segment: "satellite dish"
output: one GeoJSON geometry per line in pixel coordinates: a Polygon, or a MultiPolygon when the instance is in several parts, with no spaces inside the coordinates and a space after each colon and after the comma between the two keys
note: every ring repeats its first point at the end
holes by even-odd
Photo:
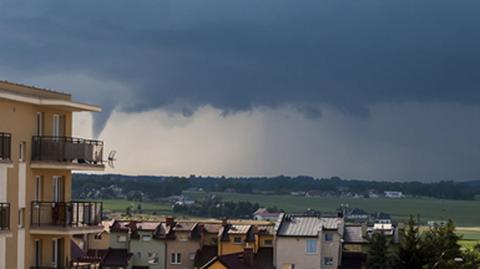
{"type": "Polygon", "coordinates": [[[117,159],[116,160],[116,155],[117,151],[115,150],[113,150],[109,153],[107,162],[109,167],[113,169],[114,168],[114,163],[117,159]]]}

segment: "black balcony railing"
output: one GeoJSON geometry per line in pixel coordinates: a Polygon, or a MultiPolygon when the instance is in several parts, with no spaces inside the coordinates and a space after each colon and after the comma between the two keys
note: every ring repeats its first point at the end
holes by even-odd
{"type": "Polygon", "coordinates": [[[96,165],[103,165],[103,141],[95,140],[90,140],[78,138],[66,137],[38,136],[34,136],[32,140],[32,161],[39,161],[62,162],[96,165]]]}
{"type": "Polygon", "coordinates": [[[0,132],[0,161],[5,160],[11,160],[11,134],[7,133],[4,133],[0,132]]]}
{"type": "Polygon", "coordinates": [[[8,203],[0,203],[0,232],[5,231],[9,231],[10,229],[10,204],[8,203]]]}
{"type": "Polygon", "coordinates": [[[97,267],[99,266],[95,267],[91,265],[72,265],[70,266],[66,266],[68,267],[62,266],[55,267],[49,266],[33,266],[29,268],[31,269],[84,269],[99,268],[97,267]]]}
{"type": "Polygon", "coordinates": [[[31,223],[33,227],[46,226],[80,227],[97,226],[101,223],[102,219],[103,206],[101,202],[78,201],[66,202],[45,202],[33,201],[32,206],[31,223]]]}

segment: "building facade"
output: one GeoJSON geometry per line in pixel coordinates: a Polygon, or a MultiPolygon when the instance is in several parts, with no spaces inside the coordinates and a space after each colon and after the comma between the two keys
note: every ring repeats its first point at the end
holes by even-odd
{"type": "Polygon", "coordinates": [[[72,236],[76,235],[101,232],[102,208],[101,203],[71,200],[71,170],[98,171],[104,170],[103,157],[103,142],[95,140],[81,139],[72,137],[72,116],[74,112],[81,111],[99,112],[100,107],[74,102],[69,94],[8,82],[0,81],[0,204],[1,226],[8,226],[7,236],[0,235],[0,268],[16,269],[35,268],[49,268],[68,267],[72,264],[71,245],[72,236]]]}
{"type": "Polygon", "coordinates": [[[341,265],[342,243],[344,228],[344,222],[342,218],[325,218],[314,216],[283,215],[277,226],[277,231],[274,250],[274,264],[276,268],[286,269],[301,268],[312,269],[337,268],[341,265]]]}

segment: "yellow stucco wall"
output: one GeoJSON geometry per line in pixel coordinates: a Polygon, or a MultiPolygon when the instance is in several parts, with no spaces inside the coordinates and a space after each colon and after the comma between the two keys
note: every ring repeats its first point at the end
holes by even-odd
{"type": "MultiPolygon", "coordinates": [[[[55,108],[41,107],[29,104],[0,99],[0,132],[12,133],[11,156],[13,163],[13,168],[8,169],[7,176],[7,201],[11,206],[11,221],[10,225],[12,236],[7,239],[6,262],[6,268],[17,268],[18,231],[19,195],[19,144],[25,142],[26,188],[25,196],[26,198],[24,218],[25,248],[25,255],[24,260],[26,268],[33,265],[34,244],[34,240],[39,238],[31,235],[29,231],[31,218],[31,201],[33,201],[35,196],[35,176],[39,175],[44,176],[42,200],[49,201],[53,199],[52,194],[53,190],[52,183],[52,176],[63,176],[65,180],[64,188],[65,200],[71,200],[71,171],[65,170],[29,169],[32,149],[32,138],[36,133],[36,116],[37,112],[44,112],[44,135],[52,135],[53,115],[58,114],[65,116],[65,136],[71,136],[72,132],[72,112],[55,108]]],[[[42,236],[44,244],[43,249],[44,261],[50,261],[44,265],[51,265],[51,240],[60,236],[42,236]]],[[[65,260],[70,257],[70,242],[69,237],[63,237],[65,240],[64,246],[65,260]]]]}

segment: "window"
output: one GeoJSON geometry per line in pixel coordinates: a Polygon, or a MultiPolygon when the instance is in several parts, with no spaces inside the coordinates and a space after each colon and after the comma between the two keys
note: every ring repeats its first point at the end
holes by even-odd
{"type": "Polygon", "coordinates": [[[172,253],[171,256],[171,264],[181,264],[181,253],[172,253]]]}
{"type": "Polygon", "coordinates": [[[325,257],[324,260],[324,265],[333,265],[333,257],[325,257]]]}
{"type": "Polygon", "coordinates": [[[58,266],[59,256],[60,247],[59,246],[59,240],[61,239],[53,239],[52,242],[52,267],[54,267],[54,268],[58,266]]]}
{"type": "Polygon", "coordinates": [[[137,252],[137,257],[140,258],[142,257],[142,253],[141,252],[137,252]]]}
{"type": "Polygon", "coordinates": [[[193,261],[195,260],[196,253],[195,252],[191,252],[190,254],[189,252],[189,259],[193,261]]]}
{"type": "Polygon", "coordinates": [[[269,239],[265,239],[267,240],[264,240],[264,245],[267,246],[272,246],[273,244],[272,240],[269,239]]]}
{"type": "Polygon", "coordinates": [[[127,240],[127,236],[125,235],[118,235],[117,238],[117,242],[126,242],[127,240]]]}
{"type": "Polygon", "coordinates": [[[41,176],[36,176],[35,179],[35,201],[41,201],[42,199],[42,195],[43,177],[41,176]]]}
{"type": "Polygon", "coordinates": [[[24,162],[25,160],[25,150],[26,144],[25,142],[21,142],[19,145],[19,160],[20,162],[24,162]]]}
{"type": "Polygon", "coordinates": [[[25,212],[25,208],[20,208],[18,212],[18,228],[24,228],[24,222],[25,212]]]}
{"type": "Polygon", "coordinates": [[[331,233],[325,233],[324,238],[324,240],[328,242],[333,241],[333,234],[331,233]]]}
{"type": "Polygon", "coordinates": [[[234,237],[233,242],[237,244],[241,244],[242,242],[242,238],[240,237],[234,237]]]}
{"type": "Polygon", "coordinates": [[[145,241],[151,241],[152,237],[151,235],[142,235],[142,240],[145,241]]]}
{"type": "Polygon", "coordinates": [[[43,134],[43,112],[37,112],[36,119],[36,135],[38,136],[42,136],[43,134]]]}
{"type": "Polygon", "coordinates": [[[309,254],[316,254],[317,252],[317,239],[307,239],[306,244],[306,253],[309,254]]]}
{"type": "Polygon", "coordinates": [[[37,267],[41,266],[42,260],[42,244],[41,240],[37,240],[39,239],[35,240],[35,258],[34,263],[36,267],[37,267]]]}
{"type": "Polygon", "coordinates": [[[158,253],[148,253],[148,263],[151,264],[159,264],[159,257],[158,253]]]}
{"type": "Polygon", "coordinates": [[[54,176],[53,179],[53,200],[56,202],[60,202],[64,201],[64,178],[61,176],[54,176]]]}
{"type": "Polygon", "coordinates": [[[56,137],[60,137],[64,135],[65,121],[65,116],[63,115],[54,114],[53,116],[52,135],[52,136],[56,137]]]}

